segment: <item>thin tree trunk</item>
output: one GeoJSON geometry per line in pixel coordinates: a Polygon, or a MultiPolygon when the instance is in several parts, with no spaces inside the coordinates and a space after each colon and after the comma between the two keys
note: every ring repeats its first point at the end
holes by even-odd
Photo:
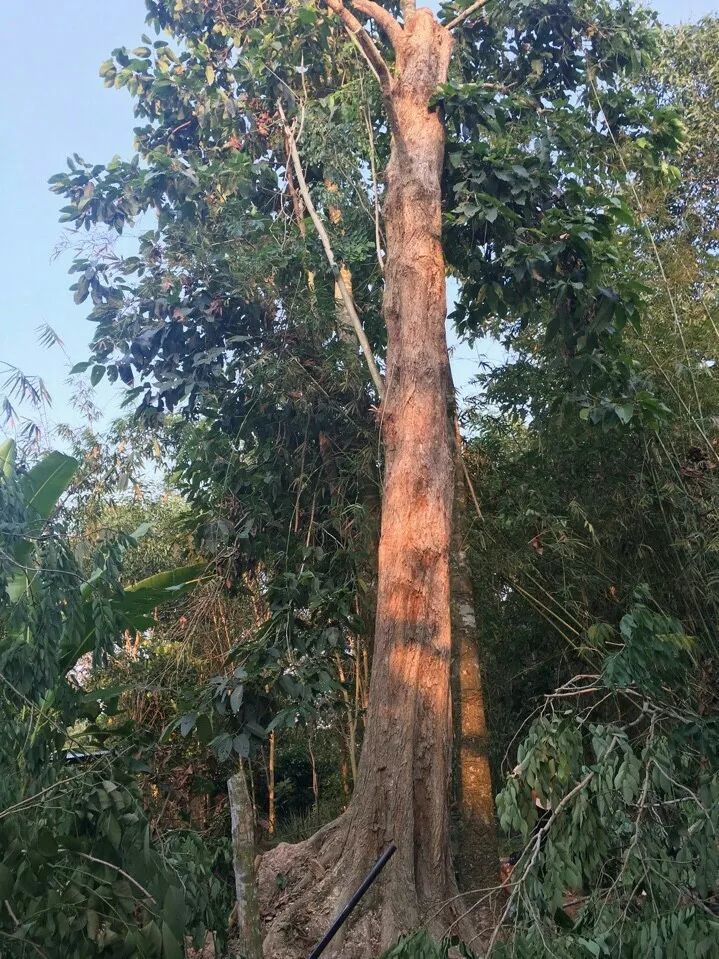
{"type": "Polygon", "coordinates": [[[350,796],[349,773],[349,766],[346,759],[342,758],[340,764],[340,775],[343,792],[347,800],[350,796]]]}
{"type": "Polygon", "coordinates": [[[275,763],[276,735],[274,730],[270,733],[269,740],[269,751],[267,771],[268,799],[268,831],[271,836],[275,834],[276,824],[275,783],[275,763]]]}
{"type": "Polygon", "coordinates": [[[253,817],[253,824],[257,825],[258,816],[256,796],[254,776],[252,765],[248,762],[247,766],[250,782],[250,798],[253,817]]]}
{"type": "Polygon", "coordinates": [[[356,744],[357,724],[357,712],[356,705],[352,704],[349,693],[346,688],[346,676],[339,653],[335,653],[335,661],[341,686],[343,700],[345,707],[346,722],[347,726],[346,743],[351,770],[353,786],[356,782],[357,776],[356,744]]]}
{"type": "Polygon", "coordinates": [[[466,544],[468,507],[466,483],[462,458],[461,434],[455,417],[453,425],[454,457],[454,507],[450,570],[452,602],[452,689],[454,740],[454,835],[455,865],[460,889],[470,891],[498,885],[498,848],[494,798],[488,752],[488,742],[474,597],[466,544]]]}
{"type": "Polygon", "coordinates": [[[316,760],[313,745],[313,738],[311,734],[308,735],[308,748],[311,764],[313,803],[315,817],[317,817],[319,812],[319,783],[316,764],[316,760]]]}
{"type": "Polygon", "coordinates": [[[255,855],[254,828],[254,816],[244,772],[241,768],[228,782],[228,792],[232,829],[233,866],[235,876],[236,896],[236,915],[239,938],[240,952],[245,959],[262,959],[262,949],[261,928],[254,863],[255,855]]]}

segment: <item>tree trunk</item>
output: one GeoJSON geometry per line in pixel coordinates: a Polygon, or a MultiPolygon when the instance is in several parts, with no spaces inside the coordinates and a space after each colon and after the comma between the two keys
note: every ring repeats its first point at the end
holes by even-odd
{"type": "Polygon", "coordinates": [[[454,472],[451,436],[448,428],[449,364],[445,331],[446,315],[445,266],[441,242],[441,177],[444,154],[444,129],[437,111],[428,105],[439,84],[446,80],[452,38],[427,8],[408,12],[404,27],[395,41],[396,66],[388,105],[393,133],[391,156],[386,172],[385,226],[387,247],[384,306],[387,335],[387,368],[381,417],[386,469],[383,494],[374,649],[365,733],[354,794],[347,813],[299,847],[279,847],[263,860],[261,879],[270,904],[270,930],[264,945],[266,956],[301,956],[306,943],[318,938],[336,909],[353,891],[372,862],[392,840],[398,851],[364,901],[362,913],[335,939],[325,955],[345,959],[376,957],[403,933],[429,920],[433,931],[443,930],[457,913],[441,907],[457,893],[450,848],[449,809],[452,727],[450,687],[451,644],[449,555],[452,530],[454,472]],[[276,893],[278,873],[290,876],[293,887],[283,902],[276,893]]]}
{"type": "Polygon", "coordinates": [[[461,435],[455,418],[453,426],[454,464],[454,507],[450,570],[452,602],[452,689],[454,740],[454,836],[455,864],[459,887],[463,891],[487,889],[498,885],[498,848],[494,798],[488,752],[488,743],[476,616],[470,569],[466,548],[468,501],[462,456],[461,435]]]}
{"type": "Polygon", "coordinates": [[[313,797],[313,811],[316,818],[319,813],[319,783],[315,755],[313,745],[313,738],[311,734],[308,734],[308,748],[311,764],[312,787],[313,797]]]}
{"type": "Polygon", "coordinates": [[[270,836],[274,835],[276,827],[275,775],[275,764],[276,734],[274,730],[270,733],[269,740],[269,753],[267,771],[268,803],[268,831],[270,836]]]}
{"type": "Polygon", "coordinates": [[[247,959],[262,959],[261,930],[254,863],[255,851],[253,810],[249,795],[244,771],[240,769],[235,775],[228,780],[228,794],[231,817],[232,835],[233,863],[236,891],[236,915],[239,943],[241,955],[247,959]]]}
{"type": "Polygon", "coordinates": [[[387,249],[384,307],[388,338],[386,385],[382,424],[386,466],[379,551],[376,626],[366,731],[352,810],[364,867],[393,839],[399,849],[382,882],[386,930],[383,947],[410,922],[417,921],[454,892],[450,855],[448,801],[451,755],[449,550],[452,524],[453,464],[447,427],[449,368],[445,331],[446,313],[445,267],[441,241],[441,176],[444,153],[444,129],[436,110],[428,109],[431,96],[446,77],[451,39],[427,9],[410,15],[397,56],[397,77],[393,90],[393,146],[386,174],[385,224],[387,249]]]}

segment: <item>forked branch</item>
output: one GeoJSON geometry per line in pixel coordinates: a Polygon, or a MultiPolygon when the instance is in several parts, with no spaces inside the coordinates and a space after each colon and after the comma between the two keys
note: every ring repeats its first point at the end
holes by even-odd
{"type": "MultiPolygon", "coordinates": [[[[358,44],[378,76],[381,88],[386,100],[390,98],[392,77],[388,65],[371,37],[357,17],[347,8],[341,0],[325,0],[327,5],[341,20],[345,28],[358,44]]],[[[388,12],[379,7],[371,0],[359,0],[362,4],[372,8],[376,7],[390,18],[395,26],[401,33],[401,29],[388,12]]],[[[387,35],[391,38],[391,33],[387,35]]]]}
{"type": "Polygon", "coordinates": [[[402,41],[403,29],[388,10],[381,6],[373,0],[349,0],[350,5],[355,9],[369,18],[374,20],[386,35],[395,50],[396,50],[402,41]]]}

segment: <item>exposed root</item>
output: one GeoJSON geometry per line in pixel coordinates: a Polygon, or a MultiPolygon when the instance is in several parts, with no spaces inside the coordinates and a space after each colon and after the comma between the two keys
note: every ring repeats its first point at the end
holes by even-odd
{"type": "MultiPolygon", "coordinates": [[[[308,840],[295,845],[283,843],[263,855],[258,873],[260,907],[264,929],[263,953],[266,959],[304,959],[327,930],[333,918],[358,886],[375,860],[375,851],[352,819],[351,808],[338,819],[324,827],[308,840]]],[[[453,933],[479,944],[477,929],[487,925],[487,910],[481,907],[467,918],[467,905],[457,891],[452,878],[437,876],[437,887],[430,898],[422,903],[398,856],[396,862],[391,862],[323,955],[331,959],[375,959],[394,944],[401,935],[426,924],[429,932],[439,938],[451,925],[453,933]]]]}
{"type": "Polygon", "coordinates": [[[259,897],[262,920],[265,927],[263,950],[265,956],[274,959],[302,959],[323,935],[340,906],[345,887],[339,872],[349,829],[346,813],[338,819],[324,827],[307,840],[295,845],[282,843],[262,856],[258,873],[259,897]]]}

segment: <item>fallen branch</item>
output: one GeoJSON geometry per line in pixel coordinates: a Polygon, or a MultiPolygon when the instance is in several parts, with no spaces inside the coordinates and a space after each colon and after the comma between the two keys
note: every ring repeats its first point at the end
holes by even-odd
{"type": "MultiPolygon", "coordinates": [[[[589,784],[596,774],[596,770],[592,769],[566,794],[558,804],[545,824],[535,834],[532,851],[528,862],[520,878],[515,882],[511,883],[512,890],[504,909],[491,938],[484,959],[488,959],[493,949],[502,927],[513,906],[517,894],[537,861],[544,838],[561,812],[572,800],[579,793],[589,784]]],[[[600,759],[604,760],[613,751],[620,740],[615,735],[600,759]]]]}
{"type": "Polygon", "coordinates": [[[95,857],[87,853],[79,852],[78,854],[80,857],[97,864],[105,866],[115,871],[126,879],[145,895],[144,896],[154,903],[156,901],[152,894],[147,890],[136,880],[128,873],[120,867],[110,862],[95,857]]]}

